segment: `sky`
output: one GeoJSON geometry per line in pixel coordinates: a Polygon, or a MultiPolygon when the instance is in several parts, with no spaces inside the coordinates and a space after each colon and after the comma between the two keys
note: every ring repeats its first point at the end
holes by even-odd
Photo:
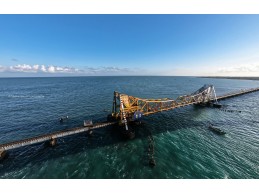
{"type": "Polygon", "coordinates": [[[0,77],[82,76],[107,76],[140,75],[171,76],[259,76],[259,15],[139,15],[19,15],[14,15],[0,15],[0,77]]]}

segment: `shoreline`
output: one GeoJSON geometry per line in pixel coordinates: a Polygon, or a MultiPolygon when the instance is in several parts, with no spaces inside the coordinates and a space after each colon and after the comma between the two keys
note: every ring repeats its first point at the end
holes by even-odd
{"type": "Polygon", "coordinates": [[[201,76],[198,78],[208,78],[223,79],[232,79],[247,80],[259,80],[259,77],[237,77],[223,76],[201,76]]]}

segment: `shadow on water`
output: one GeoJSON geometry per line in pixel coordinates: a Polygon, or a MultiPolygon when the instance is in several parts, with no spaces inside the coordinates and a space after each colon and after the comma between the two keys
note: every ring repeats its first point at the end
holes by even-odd
{"type": "Polygon", "coordinates": [[[107,127],[94,131],[91,136],[85,132],[83,133],[77,134],[62,138],[58,138],[56,146],[52,147],[47,145],[48,142],[36,144],[19,148],[13,150],[9,150],[6,157],[0,161],[0,176],[6,173],[23,168],[31,165],[44,163],[45,161],[62,157],[76,154],[85,151],[89,149],[97,149],[97,148],[122,142],[123,140],[117,132],[117,129],[113,129],[113,127],[107,127]]]}
{"type": "MultiPolygon", "coordinates": [[[[20,148],[13,150],[8,151],[8,155],[5,159],[0,162],[0,178],[3,174],[21,169],[26,166],[30,166],[35,164],[39,164],[43,163],[48,160],[72,155],[83,152],[90,149],[95,149],[106,146],[110,146],[115,144],[119,144],[123,142],[130,141],[125,139],[121,134],[118,128],[111,126],[103,128],[96,130],[95,129],[92,135],[86,133],[82,133],[58,139],[56,147],[50,147],[43,143],[33,145],[20,148]]],[[[153,136],[165,132],[172,132],[188,128],[207,126],[206,121],[194,121],[192,115],[197,116],[202,111],[203,107],[195,107],[191,110],[186,111],[195,111],[191,114],[187,114],[184,110],[178,110],[166,112],[150,116],[144,119],[142,124],[138,126],[134,126],[136,134],[135,139],[147,139],[148,135],[149,137],[151,131],[153,136]],[[163,125],[168,125],[166,124],[170,123],[170,127],[163,127],[163,125]],[[148,129],[151,127],[153,129],[148,129]],[[188,121],[192,120],[192,122],[188,121]]],[[[146,162],[144,165],[148,165],[146,162]]]]}

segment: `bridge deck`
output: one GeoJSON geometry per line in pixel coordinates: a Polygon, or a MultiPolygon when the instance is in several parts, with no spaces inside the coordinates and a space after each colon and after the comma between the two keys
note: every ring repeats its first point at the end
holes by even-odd
{"type": "Polygon", "coordinates": [[[255,88],[244,90],[239,91],[230,93],[220,96],[217,97],[218,100],[222,100],[228,98],[237,96],[253,92],[259,91],[259,87],[257,88],[255,88]]]}
{"type": "MultiPolygon", "coordinates": [[[[95,124],[91,127],[82,127],[74,128],[66,130],[59,131],[48,134],[22,140],[16,141],[13,142],[0,145],[0,151],[3,151],[13,149],[24,146],[38,143],[47,141],[49,140],[67,136],[79,133],[86,132],[90,130],[107,126],[115,124],[117,122],[105,122],[103,123],[99,123],[95,124]]],[[[237,92],[230,93],[220,96],[217,97],[217,100],[221,100],[232,97],[238,96],[240,95],[249,93],[259,91],[259,86],[258,88],[254,88],[246,90],[242,90],[237,92]]],[[[167,108],[161,109],[162,110],[156,112],[160,112],[169,110],[186,106],[195,104],[199,104],[201,102],[189,102],[187,103],[179,104],[175,106],[167,108]]],[[[154,113],[148,113],[148,112],[144,114],[147,115],[152,114],[154,113]]],[[[211,99],[212,102],[215,99],[211,99]]]]}
{"type": "Polygon", "coordinates": [[[8,150],[13,149],[24,146],[38,143],[47,141],[49,140],[67,136],[79,133],[86,132],[90,130],[107,126],[115,124],[117,122],[107,122],[103,123],[97,123],[95,124],[91,127],[79,127],[66,130],[59,131],[48,134],[42,135],[35,137],[22,140],[15,141],[13,142],[0,145],[0,150],[8,150]]]}
{"type": "MultiPolygon", "coordinates": [[[[225,94],[221,96],[219,96],[218,95],[217,100],[222,100],[228,98],[237,96],[253,92],[259,91],[259,87],[257,88],[255,88],[244,90],[234,92],[225,94]]],[[[164,108],[163,109],[151,112],[147,112],[143,114],[146,115],[148,115],[153,114],[164,111],[173,110],[171,109],[179,108],[191,105],[202,103],[202,102],[197,101],[195,102],[188,102],[180,104],[175,105],[170,107],[164,108]]],[[[215,100],[214,98],[209,101],[213,101],[215,100]]]]}

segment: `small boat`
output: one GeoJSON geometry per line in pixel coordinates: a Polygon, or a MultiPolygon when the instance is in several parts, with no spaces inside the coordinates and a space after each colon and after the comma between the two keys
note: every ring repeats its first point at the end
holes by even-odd
{"type": "Polygon", "coordinates": [[[221,108],[222,106],[222,104],[214,103],[213,102],[213,107],[217,108],[221,108]]]}
{"type": "Polygon", "coordinates": [[[214,132],[220,135],[222,135],[226,134],[226,132],[218,128],[211,125],[209,125],[209,129],[214,132]]]}

